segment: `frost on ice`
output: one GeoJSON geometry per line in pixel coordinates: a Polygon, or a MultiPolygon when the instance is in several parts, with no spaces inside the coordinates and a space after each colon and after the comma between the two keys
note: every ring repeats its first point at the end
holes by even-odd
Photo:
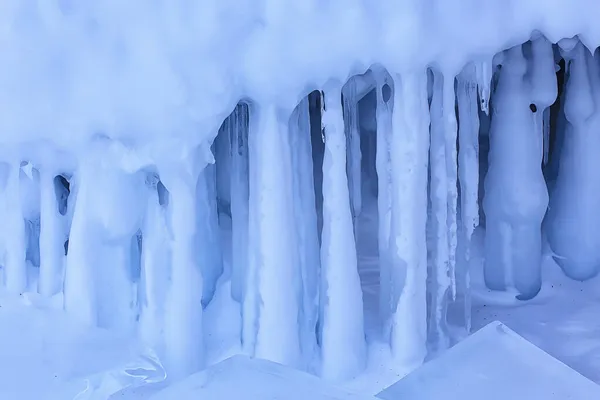
{"type": "Polygon", "coordinates": [[[450,347],[470,332],[477,232],[484,233],[483,285],[494,295],[527,303],[544,288],[543,255],[550,253],[568,277],[584,281],[600,272],[600,240],[594,231],[600,222],[596,153],[600,130],[599,25],[572,10],[590,5],[586,0],[544,6],[541,1],[501,2],[409,2],[402,7],[392,1],[360,2],[268,1],[258,7],[252,2],[163,2],[147,8],[102,1],[87,5],[64,2],[31,3],[6,0],[0,8],[0,279],[3,291],[15,296],[33,291],[59,304],[74,321],[135,337],[155,351],[172,379],[179,379],[234,353],[271,360],[340,382],[358,378],[382,358],[400,375],[450,347]],[[512,30],[503,24],[514,19],[512,30]]]}

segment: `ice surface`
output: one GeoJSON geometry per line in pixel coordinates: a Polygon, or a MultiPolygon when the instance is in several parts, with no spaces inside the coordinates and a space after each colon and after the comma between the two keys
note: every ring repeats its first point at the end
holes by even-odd
{"type": "Polygon", "coordinates": [[[173,399],[184,400],[200,399],[205,400],[260,400],[269,399],[304,400],[363,400],[374,399],[373,397],[354,394],[347,392],[313,376],[273,362],[241,356],[234,356],[167,388],[151,397],[150,400],[169,400],[173,399]]]}
{"type": "Polygon", "coordinates": [[[448,400],[462,400],[551,399],[561,400],[572,399],[593,399],[600,398],[600,386],[589,380],[524,339],[501,323],[496,321],[489,324],[436,359],[427,363],[395,384],[379,393],[377,397],[388,400],[437,400],[441,397],[448,400]]]}

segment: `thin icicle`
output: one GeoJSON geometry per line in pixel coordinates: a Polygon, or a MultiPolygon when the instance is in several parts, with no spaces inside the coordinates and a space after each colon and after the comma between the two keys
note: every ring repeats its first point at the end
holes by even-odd
{"type": "MultiPolygon", "coordinates": [[[[376,75],[377,83],[377,142],[376,165],[378,180],[378,209],[379,219],[378,235],[380,278],[380,318],[384,321],[389,318],[392,307],[390,293],[391,289],[390,244],[391,215],[392,211],[392,187],[391,154],[393,100],[392,77],[385,71],[377,71],[376,75]]],[[[388,331],[384,336],[390,336],[388,331]]]]}
{"type": "Polygon", "coordinates": [[[361,159],[360,134],[358,116],[358,100],[356,90],[356,84],[354,80],[350,80],[348,84],[344,86],[343,91],[344,126],[345,128],[347,148],[347,171],[352,213],[354,224],[361,211],[362,206],[361,169],[361,159]]]}
{"type": "Polygon", "coordinates": [[[230,137],[231,147],[231,207],[232,229],[232,246],[236,250],[232,252],[232,272],[231,285],[232,297],[240,303],[243,298],[243,290],[246,271],[248,267],[248,255],[249,189],[248,139],[248,106],[240,103],[226,122],[227,131],[230,137]]]}
{"type": "Polygon", "coordinates": [[[346,140],[344,136],[344,119],[340,99],[340,88],[333,88],[324,93],[324,110],[322,120],[325,137],[325,151],[323,163],[323,226],[321,254],[323,288],[327,291],[320,296],[324,304],[322,327],[322,376],[327,379],[338,380],[347,379],[355,376],[364,369],[366,361],[366,348],[365,343],[362,293],[357,268],[357,258],[349,200],[348,183],[346,175],[346,140]]]}
{"type": "Polygon", "coordinates": [[[2,195],[3,209],[8,210],[3,223],[4,227],[3,233],[5,246],[4,250],[5,254],[4,265],[4,279],[7,290],[16,293],[21,293],[27,288],[26,246],[25,225],[21,207],[20,194],[20,181],[21,169],[18,162],[14,162],[10,165],[7,163],[4,171],[6,178],[5,184],[2,195]]]}
{"type": "Polygon", "coordinates": [[[455,270],[456,262],[457,234],[457,212],[458,190],[457,182],[458,178],[457,151],[457,131],[455,94],[454,83],[455,79],[453,75],[445,74],[444,78],[443,95],[443,106],[442,104],[444,123],[444,134],[446,142],[446,168],[448,189],[447,218],[448,242],[448,270],[450,279],[452,298],[456,299],[456,274],[455,270]]]}
{"type": "Polygon", "coordinates": [[[306,362],[310,362],[315,353],[316,343],[315,331],[317,322],[318,312],[319,271],[320,267],[319,244],[317,230],[317,218],[315,203],[311,138],[308,97],[304,97],[290,118],[290,142],[292,149],[292,163],[294,191],[294,214],[297,225],[299,260],[302,277],[302,284],[303,310],[300,323],[302,351],[306,362]]]}
{"type": "Polygon", "coordinates": [[[491,58],[486,60],[475,63],[475,77],[479,91],[479,98],[481,110],[485,112],[486,115],[489,115],[489,105],[491,90],[491,86],[493,71],[493,62],[491,58]]]}
{"type": "Polygon", "coordinates": [[[448,226],[449,211],[451,207],[449,200],[449,191],[448,160],[446,134],[446,129],[444,108],[444,91],[443,76],[438,72],[434,73],[433,94],[431,105],[431,128],[430,173],[431,177],[430,196],[433,215],[432,226],[435,232],[435,248],[433,252],[434,287],[432,289],[432,302],[430,320],[430,341],[436,351],[449,347],[444,325],[448,293],[451,286],[449,256],[449,238],[450,234],[448,226]]]}
{"type": "Polygon", "coordinates": [[[463,233],[463,254],[461,258],[463,265],[461,269],[457,271],[459,286],[458,291],[462,294],[463,300],[464,323],[467,334],[471,328],[470,275],[469,269],[471,240],[474,230],[479,224],[478,194],[479,190],[479,115],[477,107],[477,82],[474,75],[474,67],[470,64],[458,77],[457,94],[459,118],[459,155],[458,166],[461,194],[461,213],[463,233]]]}
{"type": "Polygon", "coordinates": [[[391,345],[392,353],[399,366],[412,369],[423,362],[426,352],[426,290],[427,268],[426,232],[427,214],[427,178],[429,142],[428,137],[429,117],[427,91],[427,73],[408,74],[394,81],[393,137],[391,151],[392,173],[392,215],[390,245],[392,256],[392,289],[393,309],[389,323],[391,327],[391,345]]]}

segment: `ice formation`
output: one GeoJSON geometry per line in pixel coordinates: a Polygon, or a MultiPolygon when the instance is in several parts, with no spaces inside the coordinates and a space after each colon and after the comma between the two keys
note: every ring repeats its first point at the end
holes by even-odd
{"type": "Polygon", "coordinates": [[[187,376],[215,360],[208,343],[207,310],[220,307],[217,298],[224,290],[239,314],[216,314],[239,320],[234,337],[242,353],[290,365],[338,382],[358,376],[368,365],[370,344],[383,342],[399,371],[417,367],[429,356],[448,347],[470,330],[470,242],[477,224],[486,227],[486,284],[490,290],[509,292],[522,301],[535,297],[542,286],[541,261],[544,228],[554,255],[568,276],[583,281],[600,272],[599,213],[600,188],[595,177],[598,130],[600,26],[586,9],[598,9],[590,0],[561,1],[333,0],[319,4],[313,0],[235,0],[127,2],[100,0],[92,2],[4,0],[0,6],[0,274],[3,287],[16,294],[32,289],[47,297],[61,295],[68,315],[88,324],[136,335],[156,350],[172,378],[187,376]],[[372,250],[377,282],[367,289],[363,254],[372,250]],[[377,244],[366,250],[364,227],[375,220],[369,234],[377,244]]]}

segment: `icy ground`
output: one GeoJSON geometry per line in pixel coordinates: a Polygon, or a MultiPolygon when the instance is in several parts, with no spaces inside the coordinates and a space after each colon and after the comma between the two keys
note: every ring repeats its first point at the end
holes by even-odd
{"type": "MultiPolygon", "coordinates": [[[[148,349],[141,348],[130,340],[132,336],[120,335],[98,329],[88,329],[74,322],[59,310],[61,299],[56,297],[49,302],[30,292],[16,297],[1,293],[0,299],[0,399],[70,399],[82,392],[80,399],[103,397],[85,397],[87,386],[97,387],[102,384],[104,393],[112,393],[120,386],[135,385],[117,395],[122,399],[144,398],[162,387],[158,385],[136,388],[143,383],[142,376],[151,381],[161,381],[164,377],[148,349]],[[99,376],[111,377],[101,382],[99,376]]],[[[484,287],[481,275],[483,230],[478,229],[473,244],[473,330],[479,329],[493,320],[501,321],[533,343],[595,382],[600,383],[600,311],[600,277],[582,283],[567,279],[548,255],[544,262],[544,286],[538,297],[526,302],[516,300],[513,294],[492,293],[484,287]]],[[[359,242],[364,245],[359,250],[366,316],[365,322],[369,348],[369,365],[367,370],[357,378],[342,385],[345,389],[372,396],[399,379],[408,371],[393,369],[384,345],[376,335],[378,320],[376,316],[377,281],[374,266],[376,253],[367,240],[371,213],[366,211],[359,227],[359,242]]],[[[238,305],[229,298],[229,282],[222,282],[217,295],[205,313],[208,360],[211,365],[241,351],[236,334],[240,328],[238,305]]]]}

